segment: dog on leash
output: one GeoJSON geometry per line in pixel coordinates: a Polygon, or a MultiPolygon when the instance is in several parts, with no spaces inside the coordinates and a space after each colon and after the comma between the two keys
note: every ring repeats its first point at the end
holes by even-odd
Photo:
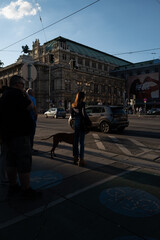
{"type": "Polygon", "coordinates": [[[59,133],[52,135],[49,137],[41,140],[47,140],[51,138],[53,138],[53,146],[51,150],[51,157],[52,159],[55,155],[56,156],[54,152],[60,141],[61,142],[65,142],[73,145],[74,141],[74,133],[59,133]]]}

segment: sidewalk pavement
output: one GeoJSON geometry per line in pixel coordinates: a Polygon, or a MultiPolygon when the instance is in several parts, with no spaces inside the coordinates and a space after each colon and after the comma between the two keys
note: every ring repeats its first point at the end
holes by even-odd
{"type": "Polygon", "coordinates": [[[31,175],[31,186],[35,189],[40,190],[43,194],[42,199],[32,200],[24,200],[20,193],[8,199],[8,186],[4,185],[0,185],[0,240],[23,240],[43,240],[53,239],[56,240],[66,239],[73,240],[98,240],[139,240],[143,239],[150,240],[160,240],[160,230],[159,226],[160,220],[160,167],[158,163],[146,165],[137,160],[134,164],[130,165],[128,160],[123,156],[111,153],[93,149],[86,149],[85,154],[85,158],[87,163],[86,167],[79,167],[73,164],[72,153],[72,149],[70,145],[61,143],[56,150],[56,157],[53,159],[50,158],[51,143],[36,142],[35,148],[39,150],[33,157],[33,167],[31,175]]]}

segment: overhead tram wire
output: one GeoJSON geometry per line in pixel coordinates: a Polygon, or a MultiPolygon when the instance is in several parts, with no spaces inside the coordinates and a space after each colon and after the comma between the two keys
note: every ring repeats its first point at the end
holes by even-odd
{"type": "Polygon", "coordinates": [[[113,55],[123,55],[128,54],[141,53],[151,51],[160,50],[160,48],[152,48],[154,49],[149,49],[143,50],[133,51],[121,53],[117,53],[113,55]]]}
{"type": "Polygon", "coordinates": [[[93,2],[94,3],[89,4],[82,8],[70,14],[65,17],[64,17],[59,20],[58,20],[55,22],[47,26],[42,29],[35,32],[17,41],[9,45],[8,46],[1,49],[0,50],[1,51],[2,51],[22,41],[42,31],[45,29],[46,29],[66,19],[78,13],[91,6],[100,1],[101,0],[97,0],[93,2]]]}
{"type": "Polygon", "coordinates": [[[42,26],[42,30],[44,34],[45,42],[47,42],[47,40],[44,28],[41,15],[40,16],[40,12],[38,6],[39,5],[37,1],[38,0],[34,0],[36,5],[37,5],[37,7],[39,18],[40,21],[42,26]]]}
{"type": "Polygon", "coordinates": [[[10,52],[19,52],[19,50],[3,50],[1,51],[10,52]]]}
{"type": "MultiPolygon", "coordinates": [[[[117,55],[122,55],[129,54],[140,53],[147,52],[151,51],[160,50],[160,48],[152,48],[154,49],[150,49],[142,50],[134,51],[119,53],[110,53],[108,54],[117,55]]],[[[0,50],[1,51],[16,52],[20,52],[17,50],[0,50]]],[[[157,54],[154,52],[150,53],[153,54],[157,54]]]]}

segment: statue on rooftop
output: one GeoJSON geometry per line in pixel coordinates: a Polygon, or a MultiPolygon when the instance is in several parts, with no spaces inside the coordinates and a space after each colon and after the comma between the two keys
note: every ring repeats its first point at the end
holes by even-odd
{"type": "Polygon", "coordinates": [[[28,45],[24,45],[26,46],[22,46],[22,52],[25,54],[29,53],[29,49],[28,45]]]}
{"type": "Polygon", "coordinates": [[[0,59],[0,66],[1,68],[4,64],[0,59]]]}

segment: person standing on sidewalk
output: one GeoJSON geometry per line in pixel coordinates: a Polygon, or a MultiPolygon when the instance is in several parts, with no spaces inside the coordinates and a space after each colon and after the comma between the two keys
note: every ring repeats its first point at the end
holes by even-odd
{"type": "MultiPolygon", "coordinates": [[[[8,184],[8,181],[6,169],[6,146],[2,140],[2,137],[0,132],[0,184],[8,184]]],[[[2,88],[0,90],[0,94],[3,94],[4,92],[8,87],[6,86],[2,86],[2,88]]],[[[0,98],[0,107],[1,105],[1,96],[0,98]]],[[[2,114],[0,111],[0,116],[2,116],[2,114]]],[[[1,127],[2,125],[0,121],[0,123],[1,127]]],[[[1,110],[1,106],[0,108],[1,110]]],[[[0,119],[1,120],[1,117],[0,119]]]]}
{"type": "Polygon", "coordinates": [[[140,107],[139,110],[139,118],[141,116],[142,112],[142,107],[140,107]]]}
{"type": "Polygon", "coordinates": [[[2,141],[1,137],[0,136],[0,184],[4,184],[8,183],[8,181],[6,169],[6,155],[7,149],[6,151],[6,146],[2,141]]]}
{"type": "Polygon", "coordinates": [[[32,153],[36,152],[37,151],[33,149],[34,140],[34,136],[36,131],[36,125],[38,114],[36,106],[36,100],[34,96],[34,92],[32,88],[28,88],[26,92],[27,92],[33,104],[33,108],[30,112],[31,116],[33,120],[34,125],[33,129],[33,133],[32,131],[30,138],[31,143],[32,153]]]}
{"type": "Polygon", "coordinates": [[[73,153],[74,159],[74,163],[77,164],[79,165],[77,166],[83,166],[85,165],[84,156],[84,145],[85,135],[85,131],[82,124],[82,120],[85,116],[86,112],[85,111],[85,101],[84,103],[85,96],[84,92],[79,92],[78,94],[77,92],[76,98],[73,104],[72,105],[72,117],[75,117],[74,136],[73,153]],[[80,146],[80,152],[79,149],[79,144],[80,146]],[[80,158],[79,160],[79,156],[80,154],[80,158]]]}
{"type": "Polygon", "coordinates": [[[32,163],[32,156],[31,151],[30,136],[33,130],[33,121],[31,117],[30,112],[33,108],[33,104],[28,95],[24,90],[24,81],[21,76],[15,75],[10,80],[10,87],[3,94],[1,100],[1,131],[2,139],[7,147],[6,166],[7,164],[7,173],[10,184],[9,189],[9,193],[15,193],[20,190],[25,198],[38,198],[41,194],[37,192],[30,187],[30,175],[32,163]],[[18,174],[21,186],[18,185],[17,180],[17,174],[18,174]]]}

